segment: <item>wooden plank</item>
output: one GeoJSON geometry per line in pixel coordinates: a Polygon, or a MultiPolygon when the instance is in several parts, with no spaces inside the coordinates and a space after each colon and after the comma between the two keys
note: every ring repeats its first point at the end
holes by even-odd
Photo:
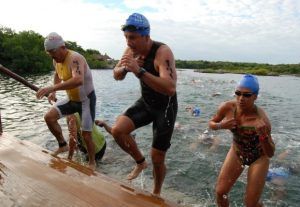
{"type": "Polygon", "coordinates": [[[166,200],[152,196],[151,194],[115,180],[97,172],[93,172],[88,168],[77,163],[69,160],[51,156],[50,152],[34,144],[27,141],[21,141],[5,133],[0,136],[0,196],[1,206],[73,206],[134,207],[154,207],[158,206],[165,207],[177,206],[179,205],[166,200]]]}

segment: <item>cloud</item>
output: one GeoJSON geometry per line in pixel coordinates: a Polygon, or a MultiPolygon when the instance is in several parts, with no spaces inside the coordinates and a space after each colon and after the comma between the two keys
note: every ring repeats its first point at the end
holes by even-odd
{"type": "Polygon", "coordinates": [[[55,31],[62,35],[66,40],[74,41],[85,48],[92,48],[118,59],[121,55],[126,46],[120,27],[131,12],[141,12],[148,18],[151,24],[151,37],[156,40],[165,42],[173,49],[176,59],[196,59],[278,63],[299,63],[300,38],[300,1],[294,0],[242,0],[238,1],[228,0],[192,0],[188,1],[172,0],[138,0],[116,0],[112,1],[82,0],[9,0],[0,0],[1,9],[0,18],[0,25],[6,26],[18,31],[25,30],[33,30],[45,36],[50,32],[55,31]]]}
{"type": "MultiPolygon", "coordinates": [[[[181,4],[175,1],[168,2],[168,6],[161,9],[160,14],[152,14],[152,18],[159,27],[157,35],[168,41],[173,47],[178,57],[185,59],[197,59],[222,60],[252,62],[285,63],[299,63],[299,56],[297,52],[300,48],[299,40],[300,34],[299,1],[278,1],[270,0],[258,1],[254,0],[234,1],[224,0],[220,1],[216,0],[208,1],[189,1],[188,4],[181,4]]],[[[156,34],[154,27],[152,34],[156,34]]]]}
{"type": "Polygon", "coordinates": [[[110,47],[118,46],[114,40],[116,37],[120,40],[120,24],[126,16],[117,8],[109,9],[102,5],[90,2],[85,2],[78,0],[53,0],[49,1],[31,0],[24,1],[18,0],[11,0],[9,1],[1,2],[0,25],[1,25],[11,28],[17,31],[32,30],[45,36],[50,32],[55,31],[62,35],[65,40],[74,41],[86,48],[94,48],[104,52],[110,53],[110,47]]]}

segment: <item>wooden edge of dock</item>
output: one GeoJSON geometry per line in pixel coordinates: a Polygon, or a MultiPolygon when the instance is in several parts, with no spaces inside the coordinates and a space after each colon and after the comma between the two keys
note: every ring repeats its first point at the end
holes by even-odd
{"type": "Polygon", "coordinates": [[[153,207],[160,206],[167,207],[180,206],[175,203],[155,196],[150,193],[113,179],[107,176],[67,159],[52,156],[49,151],[28,141],[18,139],[4,132],[0,137],[0,194],[1,206],[68,206],[127,207],[153,207]]]}

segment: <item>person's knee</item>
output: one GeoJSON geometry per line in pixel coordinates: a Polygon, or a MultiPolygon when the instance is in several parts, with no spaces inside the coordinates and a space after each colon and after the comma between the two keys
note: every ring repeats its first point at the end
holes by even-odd
{"type": "Polygon", "coordinates": [[[228,199],[228,190],[226,189],[222,186],[218,184],[217,185],[215,189],[215,191],[217,199],[228,199]]]}
{"type": "Polygon", "coordinates": [[[123,133],[121,129],[116,126],[113,126],[111,129],[111,135],[116,139],[120,139],[120,137],[121,137],[123,133]]]}
{"type": "Polygon", "coordinates": [[[160,157],[154,157],[156,156],[153,157],[152,155],[152,164],[155,166],[163,166],[164,164],[164,159],[158,158],[160,157]]]}
{"type": "Polygon", "coordinates": [[[46,123],[52,123],[58,120],[54,117],[56,116],[54,116],[49,112],[44,115],[44,119],[46,123]]]}
{"type": "Polygon", "coordinates": [[[247,196],[245,196],[244,199],[244,203],[246,207],[255,207],[262,206],[260,205],[258,200],[254,199],[247,198],[247,196]]]}
{"type": "Polygon", "coordinates": [[[152,162],[154,166],[164,166],[165,158],[165,152],[159,151],[158,153],[158,150],[155,150],[155,152],[152,152],[151,155],[152,162]]]}
{"type": "Polygon", "coordinates": [[[92,141],[92,135],[90,131],[82,131],[82,136],[86,143],[87,141],[89,141],[87,142],[92,141]]]}

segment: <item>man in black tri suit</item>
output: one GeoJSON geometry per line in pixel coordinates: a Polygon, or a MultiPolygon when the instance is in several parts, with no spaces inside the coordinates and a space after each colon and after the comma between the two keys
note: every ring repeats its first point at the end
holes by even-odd
{"type": "Polygon", "coordinates": [[[117,119],[115,124],[112,128],[111,132],[116,141],[123,150],[132,156],[136,163],[136,165],[132,171],[127,177],[128,181],[137,177],[143,169],[147,168],[147,163],[144,156],[139,150],[135,141],[130,133],[136,129],[149,124],[153,122],[153,139],[151,151],[151,155],[153,166],[154,185],[153,194],[159,196],[166,172],[165,159],[166,153],[171,144],[170,142],[172,135],[177,112],[177,106],[176,83],[177,79],[174,56],[170,48],[166,45],[162,43],[154,41],[150,38],[150,26],[148,21],[142,14],[134,13],[128,17],[122,28],[128,46],[125,51],[121,59],[113,70],[115,80],[123,80],[128,72],[131,72],[139,79],[141,87],[141,97],[121,115],[117,119]]]}

